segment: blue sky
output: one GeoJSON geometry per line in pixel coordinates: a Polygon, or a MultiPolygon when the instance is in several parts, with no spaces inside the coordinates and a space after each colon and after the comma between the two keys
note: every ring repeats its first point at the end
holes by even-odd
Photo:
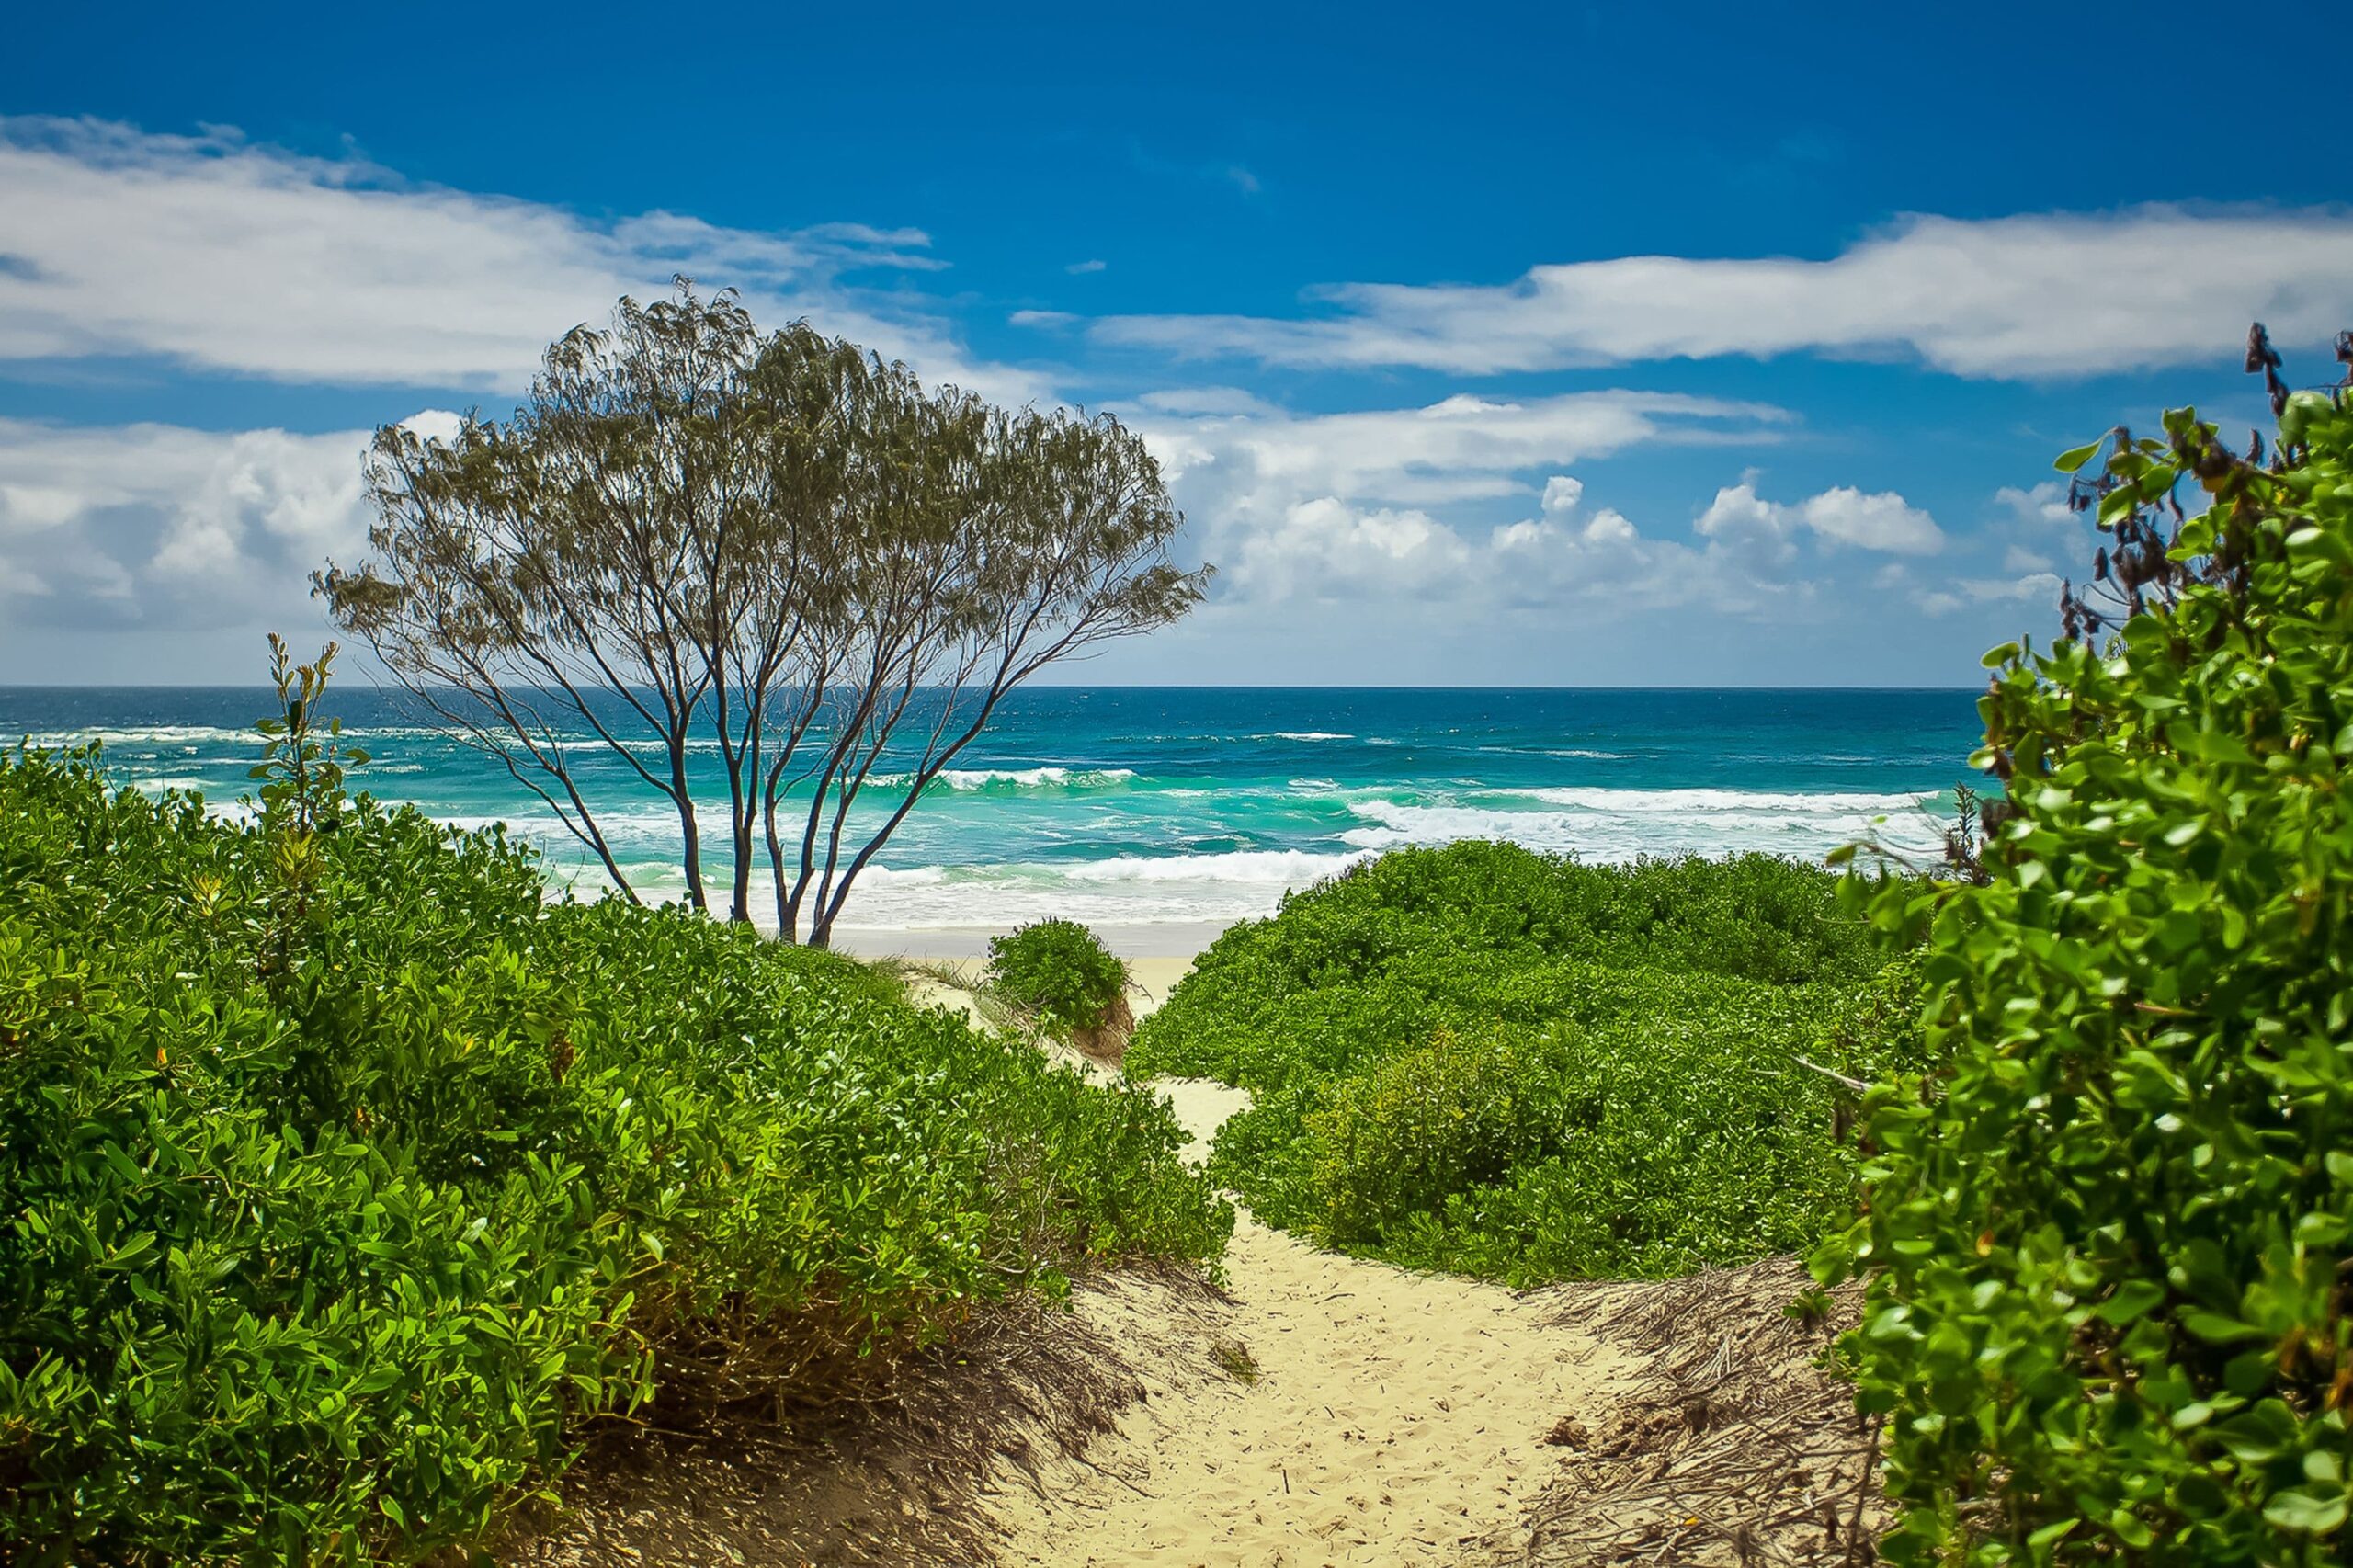
{"type": "Polygon", "coordinates": [[[250,680],[265,629],[318,634],[303,575],[365,535],[357,453],[368,427],[438,410],[509,407],[540,344],[677,270],[743,290],[766,320],[810,319],[1002,399],[1109,408],[1146,433],[1190,519],[1187,550],[1221,566],[1213,600],[1188,624],[1070,671],[1079,680],[1428,684],[1968,684],[1984,646],[2051,625],[2055,580],[2090,552],[2050,486],[2052,452],[2188,400],[2243,428],[2262,404],[2235,362],[2247,319],[2269,321],[2299,381],[2334,381],[2328,335],[2353,323],[2353,233],[2338,66],[2353,41],[2353,6],[2276,5],[2244,25],[2179,6],[1797,6],[1563,8],[1058,9],[1013,17],[915,6],[748,12],[477,8],[450,22],[322,7],[46,9],[11,21],[0,87],[0,681],[250,680]]]}

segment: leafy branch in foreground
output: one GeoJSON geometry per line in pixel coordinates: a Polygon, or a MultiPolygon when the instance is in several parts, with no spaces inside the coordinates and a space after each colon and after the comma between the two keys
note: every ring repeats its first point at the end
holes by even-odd
{"type": "MultiPolygon", "coordinates": [[[[1906,1512],[1881,1549],[1896,1563],[2325,1564],[2345,1562],[2353,1410],[2353,408],[2344,394],[2286,392],[2261,356],[2281,412],[2277,439],[2241,458],[2189,410],[2166,414],[2163,443],[2118,438],[2100,475],[2082,483],[2118,543],[2098,574],[2125,594],[2120,623],[2079,605],[2058,646],[1995,649],[1980,762],[2004,781],[2012,811],[1982,850],[1983,884],[1881,891],[1870,913],[1891,933],[1926,930],[1926,1028],[1950,1072],[1877,1092],[1866,1127],[1880,1153],[1867,1219],[1816,1260],[1823,1275],[1874,1270],[1863,1327],[1847,1340],[1864,1410],[1886,1415],[1890,1492],[1906,1512]],[[2186,485],[2207,498],[2194,514],[2172,499],[2186,485]]],[[[2060,460],[2079,471],[2097,446],[2060,460]]]]}

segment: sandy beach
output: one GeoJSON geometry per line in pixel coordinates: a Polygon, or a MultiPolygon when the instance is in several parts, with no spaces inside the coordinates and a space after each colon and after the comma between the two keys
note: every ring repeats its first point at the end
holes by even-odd
{"type": "MultiPolygon", "coordinates": [[[[1013,929],[979,926],[927,927],[864,927],[844,925],[835,928],[834,945],[837,949],[862,957],[904,957],[931,961],[954,962],[987,958],[989,940],[1013,929]]],[[[1130,962],[1132,971],[1143,966],[1172,980],[1227,928],[1222,921],[1164,921],[1091,925],[1090,928],[1109,950],[1130,962]]]]}

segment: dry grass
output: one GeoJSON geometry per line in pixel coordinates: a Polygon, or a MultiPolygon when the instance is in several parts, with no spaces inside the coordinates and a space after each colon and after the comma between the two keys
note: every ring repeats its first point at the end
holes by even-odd
{"type": "MultiPolygon", "coordinates": [[[[494,1554],[497,1561],[568,1567],[634,1562],[780,1568],[812,1565],[988,1564],[995,1561],[984,1499],[998,1484],[1040,1487],[1044,1465],[1074,1459],[1145,1391],[1125,1346],[1114,1344],[1065,1310],[1029,1301],[976,1320],[953,1340],[906,1360],[886,1393],[787,1424],[727,1415],[692,1430],[616,1424],[604,1430],[563,1483],[561,1506],[518,1521],[494,1554]]],[[[1122,1271],[1166,1299],[1171,1316],[1199,1313],[1215,1292],[1189,1270],[1122,1271]]]]}
{"type": "Polygon", "coordinates": [[[1519,1524],[1487,1542],[1490,1563],[1529,1565],[1689,1564],[1696,1568],[1838,1568],[1874,1561],[1870,1543],[1885,1521],[1876,1477],[1876,1433],[1855,1414],[1850,1388],[1820,1369],[1817,1358],[1859,1310],[1859,1286],[1830,1295],[1826,1311],[1793,1316],[1783,1310],[1813,1286],[1796,1259],[1778,1258],[1665,1282],[1570,1288],[1560,1292],[1559,1322],[1615,1342],[1641,1359],[1643,1369],[1620,1401],[1592,1425],[1564,1416],[1550,1437],[1565,1450],[1563,1470],[1519,1524]]]}

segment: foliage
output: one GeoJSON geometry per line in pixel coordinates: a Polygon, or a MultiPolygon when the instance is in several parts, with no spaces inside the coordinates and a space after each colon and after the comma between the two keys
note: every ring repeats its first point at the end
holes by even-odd
{"type": "Polygon", "coordinates": [[[1852,1159],[1833,1139],[1836,1089],[1794,1058],[1821,1053],[1849,1071],[1905,1051],[1901,1031],[1836,1030],[1871,994],[1877,949],[1861,922],[1838,917],[1829,874],[1764,856],[1590,868],[1495,843],[1391,853],[1287,901],[1278,917],[1234,927],[1211,947],[1131,1046],[1131,1072],[1206,1074],[1253,1091],[1254,1108],[1226,1122],[1210,1166],[1266,1220],[1353,1252],[1524,1282],[1594,1275],[1668,1275],[1811,1244],[1851,1213],[1852,1159]]]}
{"type": "Polygon", "coordinates": [[[2101,520],[2134,556],[2121,623],[2096,648],[2087,625],[2046,653],[2016,645],[1994,652],[1982,763],[2006,780],[2013,812],[1984,851],[1984,886],[1881,892],[1870,915],[1890,932],[1927,926],[1926,1032],[1951,1066],[1928,1093],[1915,1080],[1878,1094],[1868,1127],[1881,1152],[1867,1220],[1818,1259],[1823,1273],[1875,1268],[1864,1327],[1848,1341],[1865,1409],[1886,1413],[1890,1489],[1906,1511],[1882,1550],[1895,1562],[2315,1564],[2346,1561],[2353,1340],[2353,824],[2345,788],[2353,749],[2353,412],[2343,399],[2284,390],[2271,462],[2232,455],[2192,413],[2168,413],[2164,441],[2118,438],[2092,488],[2101,520]],[[2195,516],[2170,504],[2186,481],[2210,500],[2195,516]]]}
{"type": "Polygon", "coordinates": [[[1039,1020],[1050,1031],[1064,1035],[1100,1028],[1130,984],[1126,967],[1085,925],[1063,919],[1048,919],[1025,926],[1006,936],[991,938],[988,983],[999,994],[1039,1020]]]}
{"type": "Polygon", "coordinates": [[[28,1561],[131,1562],[410,1561],[476,1537],[562,1470],[586,1419],[654,1403],[673,1426],[722,1403],[786,1411],[839,1397],[1007,1291],[1053,1291],[1082,1259],[1142,1253],[1206,1260],[1221,1248],[1229,1215],[1175,1157],[1182,1131],[1149,1096],[1101,1090],[941,1011],[918,1012],[863,967],[671,909],[546,903],[531,855],[495,832],[461,835],[337,792],[311,753],[313,691],[295,672],[259,819],[224,821],[191,797],[110,793],[95,756],[0,757],[0,1550],[28,1561]],[[309,869],[290,880],[283,858],[299,835],[309,869]]]}
{"type": "Polygon", "coordinates": [[[1003,410],[797,324],[763,335],[732,292],[702,300],[682,282],[676,301],[620,303],[609,333],[582,325],[550,347],[526,402],[505,424],[469,416],[449,440],[398,425],[377,431],[366,477],[378,513],[367,562],[314,578],[339,626],[366,642],[419,707],[451,735],[490,752],[597,856],[612,884],[635,898],[602,826],[609,806],[583,793],[574,749],[601,748],[676,812],[688,903],[712,905],[688,755],[715,744],[727,794],[726,910],[749,920],[755,863],[765,848],[779,930],[824,946],[854,882],[933,782],[985,727],[1006,693],[1051,663],[1181,618],[1200,597],[1209,570],[1181,571],[1168,554],[1181,523],[1144,443],[1108,416],[1003,410]]]}

